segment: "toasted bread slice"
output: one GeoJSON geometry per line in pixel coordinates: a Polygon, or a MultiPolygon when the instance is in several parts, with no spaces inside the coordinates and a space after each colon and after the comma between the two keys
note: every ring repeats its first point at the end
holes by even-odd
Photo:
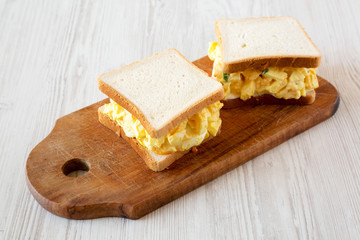
{"type": "Polygon", "coordinates": [[[306,105],[311,104],[315,101],[315,97],[316,95],[315,90],[310,90],[305,97],[302,97],[298,99],[280,99],[268,94],[250,98],[249,100],[244,101],[239,98],[224,100],[222,101],[224,104],[223,108],[226,109],[239,107],[249,105],[306,105]]]}
{"type": "MultiPolygon", "coordinates": [[[[171,154],[163,155],[157,154],[149,150],[145,147],[140,144],[135,138],[131,138],[127,137],[120,125],[119,125],[114,121],[109,118],[104,112],[104,105],[98,109],[98,118],[101,123],[108,128],[127,141],[131,146],[139,155],[145,162],[150,169],[154,171],[161,171],[169,166],[178,159],[190,151],[189,149],[188,151],[176,152],[171,154]]],[[[203,141],[204,143],[212,138],[211,134],[208,138],[203,141]]],[[[218,134],[220,134],[220,130],[219,128],[218,134]]]]}
{"type": "Polygon", "coordinates": [[[262,18],[228,19],[221,19],[216,22],[215,27],[216,34],[222,54],[223,72],[228,73],[238,72],[250,68],[261,69],[265,69],[269,67],[296,67],[315,68],[319,66],[321,61],[321,54],[298,21],[292,17],[264,17],[262,18]]]}
{"type": "Polygon", "coordinates": [[[169,49],[151,57],[110,72],[100,75],[98,79],[99,89],[138,119],[151,137],[158,138],[166,134],[180,123],[198,112],[209,105],[214,103],[222,99],[224,95],[222,85],[190,62],[175,49],[169,49]]]}

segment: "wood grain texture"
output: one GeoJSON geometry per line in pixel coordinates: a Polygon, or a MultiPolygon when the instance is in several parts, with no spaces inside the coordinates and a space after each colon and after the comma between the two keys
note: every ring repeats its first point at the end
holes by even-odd
{"type": "Polygon", "coordinates": [[[229,239],[356,239],[360,234],[360,103],[357,99],[360,94],[360,46],[359,13],[360,3],[356,0],[339,1],[331,0],[305,1],[265,0],[183,1],[102,1],[80,0],[44,1],[0,0],[0,71],[2,75],[0,81],[0,239],[229,239]],[[26,187],[24,170],[27,157],[36,144],[49,134],[58,118],[105,98],[97,89],[96,79],[99,74],[151,55],[167,48],[178,48],[190,61],[206,54],[208,42],[215,40],[214,22],[219,18],[262,16],[274,16],[289,15],[297,17],[323,55],[318,74],[331,82],[340,91],[341,101],[339,109],[334,117],[275,148],[247,163],[136,221],[117,218],[107,218],[84,221],[76,221],[60,218],[46,211],[35,201],[26,187]]]}
{"type": "MultiPolygon", "coordinates": [[[[262,105],[223,110],[221,111],[222,127],[220,135],[198,147],[198,153],[189,153],[179,159],[162,172],[154,172],[149,169],[141,158],[124,139],[119,138],[114,132],[102,126],[98,120],[98,108],[110,100],[104,100],[58,119],[51,133],[31,151],[26,164],[27,184],[33,196],[47,210],[59,216],[72,219],[88,219],[113,216],[137,219],[174,200],[276,146],[296,135],[331,117],[338,110],[339,96],[336,89],[327,81],[319,77],[318,96],[314,104],[306,106],[282,106],[276,105],[266,106],[262,105]],[[72,170],[89,170],[87,174],[77,178],[65,176],[72,170]],[[69,170],[64,171],[69,161],[76,161],[80,163],[69,166],[69,170]]],[[[213,62],[206,56],[194,62],[206,72],[211,73],[213,62]]]]}

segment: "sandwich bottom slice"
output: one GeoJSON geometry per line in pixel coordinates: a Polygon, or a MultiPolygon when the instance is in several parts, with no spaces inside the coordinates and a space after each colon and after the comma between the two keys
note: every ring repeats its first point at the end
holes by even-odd
{"type": "Polygon", "coordinates": [[[223,100],[224,108],[231,108],[245,105],[262,104],[290,104],[299,105],[312,104],[315,99],[315,89],[319,87],[316,72],[316,68],[273,67],[262,69],[258,69],[250,68],[242,71],[231,73],[226,73],[222,72],[222,66],[221,51],[217,42],[211,42],[209,47],[208,54],[209,58],[214,61],[212,75],[223,85],[225,96],[223,100]]]}
{"type": "Polygon", "coordinates": [[[206,107],[196,114],[178,125],[166,135],[160,138],[151,138],[139,121],[134,116],[119,105],[114,101],[110,99],[110,103],[102,106],[98,109],[98,117],[100,122],[105,126],[127,141],[145,162],[150,169],[154,171],[162,171],[175,161],[199,145],[211,139],[220,133],[221,122],[220,115],[220,110],[223,105],[220,101],[214,103],[206,107]]]}

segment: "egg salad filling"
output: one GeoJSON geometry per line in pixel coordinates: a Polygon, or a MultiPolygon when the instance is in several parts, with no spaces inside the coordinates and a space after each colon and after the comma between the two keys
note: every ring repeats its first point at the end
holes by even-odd
{"type": "Polygon", "coordinates": [[[221,125],[220,110],[223,104],[219,101],[206,107],[188,119],[182,122],[167,134],[159,138],[154,138],[149,135],[138,119],[137,119],[130,113],[111,99],[109,104],[105,104],[104,113],[112,120],[117,122],[121,126],[127,137],[134,138],[143,146],[149,150],[162,155],[180,151],[184,151],[188,150],[194,146],[198,146],[207,138],[211,135],[216,136],[221,125]]]}
{"type": "Polygon", "coordinates": [[[254,97],[266,94],[270,94],[276,98],[287,99],[298,99],[303,96],[306,96],[309,91],[319,87],[316,75],[316,68],[298,68],[284,67],[286,68],[271,67],[264,69],[247,69],[243,71],[234,73],[222,73],[222,61],[220,48],[217,42],[210,42],[208,52],[209,58],[214,61],[212,76],[216,78],[219,82],[223,84],[225,95],[225,100],[230,99],[239,98],[244,101],[254,97]]]}

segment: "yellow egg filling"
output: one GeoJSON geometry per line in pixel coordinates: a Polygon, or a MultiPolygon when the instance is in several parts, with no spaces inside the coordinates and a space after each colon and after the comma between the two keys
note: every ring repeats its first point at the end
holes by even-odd
{"type": "Polygon", "coordinates": [[[288,67],[282,68],[274,67],[270,67],[266,69],[247,69],[243,71],[234,73],[222,73],[222,68],[221,53],[220,48],[217,42],[210,42],[208,53],[209,58],[214,61],[212,76],[216,78],[219,82],[223,84],[226,99],[240,98],[242,100],[247,100],[255,96],[259,96],[265,94],[270,94],[276,98],[289,99],[298,99],[303,96],[306,96],[307,92],[308,92],[319,87],[316,72],[316,68],[294,68],[288,67]]]}
{"type": "Polygon", "coordinates": [[[104,109],[104,113],[112,120],[117,122],[123,129],[127,137],[134,138],[143,146],[149,150],[159,154],[168,154],[180,151],[184,151],[188,150],[194,146],[200,145],[209,135],[216,136],[221,125],[220,110],[223,104],[219,101],[206,107],[188,119],[182,122],[167,134],[159,138],[154,138],[149,135],[138,119],[111,99],[109,104],[105,104],[104,109]]]}

